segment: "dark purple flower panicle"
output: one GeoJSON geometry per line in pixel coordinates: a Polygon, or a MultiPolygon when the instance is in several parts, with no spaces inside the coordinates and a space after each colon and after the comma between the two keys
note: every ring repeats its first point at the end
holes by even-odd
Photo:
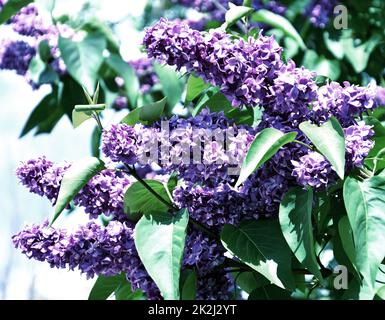
{"type": "Polygon", "coordinates": [[[297,181],[299,185],[312,187],[316,189],[322,190],[335,182],[337,177],[335,171],[333,170],[331,165],[320,153],[311,151],[306,155],[302,156],[298,161],[292,160],[293,166],[294,164],[293,176],[297,178],[297,181]]]}
{"type": "Polygon", "coordinates": [[[258,39],[250,38],[247,42],[242,39],[233,40],[229,35],[215,31],[209,34],[196,32],[183,23],[169,22],[162,18],[156,25],[146,30],[146,35],[143,42],[147,49],[148,55],[170,65],[175,65],[179,71],[184,66],[188,72],[193,72],[213,85],[218,86],[234,106],[246,105],[251,106],[269,106],[276,109],[298,107],[303,108],[308,106],[316,97],[317,86],[314,81],[315,74],[303,68],[296,68],[294,62],[289,61],[288,65],[284,65],[281,59],[281,49],[272,37],[265,37],[261,33],[258,39]]]}
{"type": "Polygon", "coordinates": [[[366,87],[362,87],[354,85],[350,85],[348,82],[344,82],[343,86],[336,82],[332,82],[318,89],[318,100],[313,104],[314,117],[317,122],[323,122],[328,120],[331,116],[335,116],[344,128],[355,123],[355,117],[361,116],[364,112],[372,110],[377,106],[375,98],[377,92],[375,84],[370,84],[366,87]]]}
{"type": "Polygon", "coordinates": [[[117,172],[106,170],[100,173],[91,179],[74,198],[74,205],[85,208],[85,212],[89,214],[91,219],[96,218],[103,214],[107,216],[112,216],[115,220],[124,221],[128,218],[127,217],[124,212],[124,193],[131,184],[131,180],[126,176],[117,175],[117,172]]]}
{"type": "Polygon", "coordinates": [[[310,17],[310,22],[316,27],[322,29],[326,27],[333,15],[334,9],[338,4],[338,0],[312,0],[309,5],[305,9],[304,14],[306,17],[310,17]]]}
{"type": "Polygon", "coordinates": [[[3,40],[0,45],[1,45],[0,52],[0,69],[7,70],[14,70],[17,74],[25,76],[27,72],[31,61],[36,54],[36,49],[30,45],[26,42],[21,40],[14,41],[10,40],[3,40]]]}
{"type": "Polygon", "coordinates": [[[103,132],[102,141],[102,150],[104,154],[114,162],[122,162],[128,164],[133,164],[137,162],[137,147],[136,149],[137,134],[134,128],[125,124],[118,124],[116,125],[111,125],[111,127],[103,132]]]}
{"type": "Polygon", "coordinates": [[[23,185],[28,188],[31,193],[34,193],[47,198],[54,204],[57,198],[60,186],[61,181],[66,170],[68,169],[69,165],[59,166],[54,166],[52,162],[48,160],[44,157],[40,157],[40,158],[28,160],[29,161],[23,163],[16,169],[16,174],[18,178],[23,185]]]}
{"type": "Polygon", "coordinates": [[[374,146],[374,141],[370,140],[374,136],[374,132],[371,126],[365,125],[366,124],[362,123],[357,124],[344,129],[345,140],[346,156],[347,169],[349,170],[355,167],[362,167],[364,163],[364,160],[368,155],[370,151],[374,146]]]}
{"type": "Polygon", "coordinates": [[[27,226],[19,233],[12,238],[14,246],[29,258],[48,262],[52,267],[61,268],[77,269],[86,274],[87,278],[92,278],[96,275],[112,276],[125,272],[133,290],[140,289],[144,291],[150,299],[160,299],[160,294],[156,286],[146,272],[138,256],[135,246],[133,236],[133,226],[127,223],[123,223],[116,221],[110,222],[106,228],[102,227],[92,222],[88,223],[86,226],[82,226],[72,234],[62,229],[56,229],[48,226],[48,220],[40,225],[27,226]]]}

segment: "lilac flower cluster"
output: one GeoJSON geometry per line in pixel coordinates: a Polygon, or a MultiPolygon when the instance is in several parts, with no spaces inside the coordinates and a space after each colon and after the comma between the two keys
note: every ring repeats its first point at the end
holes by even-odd
{"type": "Polygon", "coordinates": [[[309,17],[310,15],[310,21],[315,27],[320,28],[325,28],[333,15],[334,8],[338,5],[338,0],[312,0],[309,4],[304,11],[304,16],[309,17]]]}
{"type": "MultiPolygon", "coordinates": [[[[128,187],[132,184],[133,180],[130,176],[119,175],[115,172],[110,170],[104,170],[90,180],[74,198],[74,205],[84,208],[85,212],[89,214],[91,219],[97,218],[101,215],[112,216],[114,220],[126,221],[127,219],[123,209],[124,194],[128,187]]],[[[59,191],[61,182],[64,175],[70,164],[56,166],[44,157],[36,159],[32,159],[20,165],[16,170],[16,174],[22,184],[29,189],[30,192],[47,198],[55,205],[59,191]]]]}
{"type": "Polygon", "coordinates": [[[336,82],[332,82],[318,89],[318,98],[313,105],[314,117],[318,122],[323,122],[332,116],[335,116],[344,127],[350,126],[355,123],[355,117],[360,116],[365,112],[373,109],[377,106],[376,101],[377,87],[371,83],[366,87],[362,87],[354,85],[350,85],[348,82],[344,82],[343,86],[336,82]]]}
{"type": "Polygon", "coordinates": [[[132,183],[132,178],[124,176],[118,176],[114,171],[105,170],[91,179],[74,198],[74,205],[85,208],[85,212],[89,214],[91,219],[97,219],[102,213],[106,216],[111,216],[115,219],[121,221],[127,220],[127,217],[124,212],[124,196],[125,192],[132,183]]]}
{"type": "MultiPolygon", "coordinates": [[[[304,186],[308,185],[317,189],[324,189],[335,182],[337,180],[337,176],[330,163],[319,153],[312,151],[298,159],[300,161],[293,160],[291,161],[294,166],[293,175],[296,177],[299,184],[304,186]]],[[[370,139],[374,136],[374,132],[371,126],[366,125],[363,123],[359,123],[354,125],[344,128],[346,157],[346,171],[348,172],[354,168],[358,168],[363,166],[365,157],[367,157],[370,151],[373,147],[375,142],[370,139]]]]}
{"type": "Polygon", "coordinates": [[[314,98],[313,87],[306,88],[306,81],[311,81],[312,74],[304,69],[297,69],[292,62],[286,67],[281,59],[282,49],[272,37],[266,37],[261,34],[257,39],[251,37],[246,41],[242,39],[233,40],[229,35],[219,32],[204,34],[190,28],[185,24],[176,23],[161,19],[157,24],[147,29],[143,42],[146,47],[149,57],[155,58],[161,62],[176,66],[179,71],[183,66],[190,72],[194,73],[213,85],[220,87],[222,93],[231,101],[233,106],[262,106],[269,105],[274,97],[274,91],[282,95],[277,97],[279,103],[287,102],[286,95],[293,101],[297,97],[309,100],[314,98]],[[285,86],[290,86],[294,89],[287,93],[285,86]]]}
{"type": "Polygon", "coordinates": [[[87,278],[92,278],[96,275],[112,276],[125,272],[128,280],[132,284],[132,290],[141,289],[147,294],[150,299],[159,299],[160,296],[159,291],[141,264],[134,244],[133,235],[133,226],[127,223],[123,223],[116,221],[110,222],[107,227],[103,228],[95,223],[91,222],[84,226],[80,226],[74,233],[70,233],[63,229],[56,229],[48,226],[48,220],[40,225],[27,226],[19,233],[12,238],[15,247],[20,249],[28,258],[48,262],[51,267],[60,268],[69,268],[71,271],[77,269],[86,274],[87,278]]]}
{"type": "Polygon", "coordinates": [[[109,129],[104,131],[102,138],[102,150],[107,157],[116,162],[122,162],[128,164],[133,164],[137,162],[137,145],[136,147],[137,133],[134,128],[124,124],[118,124],[116,125],[112,125],[109,129]]]}
{"type": "Polygon", "coordinates": [[[29,160],[21,164],[16,170],[16,174],[19,180],[24,186],[28,188],[30,192],[46,198],[54,204],[57,198],[60,186],[60,184],[65,172],[69,167],[68,163],[62,166],[56,166],[44,157],[29,160]]]}
{"type": "Polygon", "coordinates": [[[314,188],[319,189],[326,187],[334,183],[337,177],[335,173],[332,169],[330,164],[320,153],[311,151],[309,153],[299,158],[299,161],[292,160],[292,164],[294,165],[293,176],[296,177],[299,184],[305,186],[309,186],[314,188]]]}
{"type": "Polygon", "coordinates": [[[0,70],[14,70],[19,75],[25,76],[27,72],[31,61],[36,54],[36,49],[25,41],[19,40],[13,41],[8,39],[4,39],[0,44],[0,70]]]}
{"type": "Polygon", "coordinates": [[[19,40],[15,41],[10,39],[3,40],[0,52],[0,69],[15,70],[19,75],[23,75],[33,88],[39,88],[38,84],[33,83],[28,73],[29,64],[36,54],[39,44],[43,41],[47,41],[51,49],[51,58],[50,65],[58,74],[62,75],[66,73],[66,68],[64,62],[60,57],[60,53],[57,46],[58,42],[59,34],[64,34],[67,36],[73,36],[73,31],[69,27],[58,25],[54,26],[46,22],[39,13],[37,7],[32,3],[21,9],[18,13],[9,20],[9,23],[15,32],[24,37],[25,40],[19,40]]]}

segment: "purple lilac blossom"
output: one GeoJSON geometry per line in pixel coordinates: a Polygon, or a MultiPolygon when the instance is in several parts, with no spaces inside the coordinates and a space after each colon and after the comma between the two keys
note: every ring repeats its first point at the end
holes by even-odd
{"type": "Polygon", "coordinates": [[[348,82],[344,82],[343,86],[336,82],[332,82],[318,89],[318,100],[313,103],[314,118],[316,121],[321,123],[328,120],[331,116],[335,116],[344,128],[345,127],[355,124],[355,117],[361,116],[364,112],[372,110],[377,106],[375,98],[377,90],[375,85],[371,83],[366,87],[362,87],[354,85],[350,85],[348,82]]]}
{"type": "MultiPolygon", "coordinates": [[[[67,268],[71,270],[78,270],[89,278],[100,275],[109,276],[117,275],[123,272],[132,286],[132,290],[141,289],[151,301],[161,299],[159,290],[149,276],[140,260],[135,247],[133,236],[133,225],[128,222],[111,221],[106,227],[102,227],[93,222],[91,222],[84,226],[80,226],[75,232],[71,233],[64,229],[57,229],[49,226],[48,220],[39,225],[35,224],[26,227],[20,232],[12,237],[13,245],[30,259],[48,262],[52,268],[67,268]]],[[[187,243],[183,263],[183,268],[196,268],[198,276],[198,288],[197,299],[231,299],[231,288],[234,284],[232,277],[212,272],[224,261],[224,249],[198,231],[193,230],[187,237],[187,243]]]]}
{"type": "Polygon", "coordinates": [[[345,141],[346,154],[347,170],[350,170],[354,167],[363,167],[365,156],[366,158],[370,151],[374,146],[374,142],[370,139],[374,136],[374,132],[371,126],[366,125],[361,122],[357,124],[344,129],[345,141]]]}
{"type": "Polygon", "coordinates": [[[91,222],[84,226],[80,226],[75,232],[70,233],[63,229],[57,229],[48,226],[48,220],[40,225],[27,226],[19,233],[12,238],[14,246],[29,258],[48,262],[51,267],[60,268],[67,268],[71,270],[77,269],[86,274],[87,278],[92,278],[96,275],[112,276],[124,272],[131,284],[133,290],[140,289],[146,293],[149,299],[160,299],[159,291],[156,286],[146,272],[138,256],[135,246],[133,236],[133,226],[126,222],[122,223],[117,221],[112,221],[105,228],[91,222]]]}
{"type": "Polygon", "coordinates": [[[19,75],[26,75],[31,61],[36,54],[36,49],[25,41],[19,40],[14,41],[6,39],[1,42],[0,55],[0,69],[5,70],[14,70],[19,75]]]}
{"type": "Polygon", "coordinates": [[[125,221],[127,217],[124,212],[124,196],[125,192],[132,183],[132,179],[126,176],[118,176],[116,172],[108,170],[105,170],[100,173],[91,179],[74,198],[74,205],[85,208],[85,212],[89,214],[91,219],[95,219],[103,214],[106,216],[111,216],[115,219],[121,221],[125,221]]]}
{"type": "Polygon", "coordinates": [[[37,7],[33,4],[29,4],[21,9],[17,14],[10,19],[13,30],[22,35],[27,36],[38,38],[44,35],[49,32],[49,27],[43,20],[41,16],[38,11],[37,7]]]}
{"type": "Polygon", "coordinates": [[[270,90],[270,85],[282,65],[281,56],[281,49],[273,37],[265,37],[261,33],[257,39],[251,37],[246,41],[242,39],[232,40],[228,34],[215,31],[208,34],[204,34],[192,29],[187,24],[170,22],[163,18],[152,27],[147,29],[143,42],[147,49],[148,56],[175,67],[179,70],[183,67],[201,77],[207,82],[219,87],[224,95],[231,101],[233,106],[245,105],[250,106],[264,105],[271,95],[270,90]]]}
{"type": "Polygon", "coordinates": [[[43,157],[32,159],[22,163],[16,170],[16,174],[21,184],[28,188],[31,193],[38,194],[39,196],[43,196],[50,200],[53,204],[55,203],[59,192],[60,184],[65,172],[69,167],[68,163],[62,166],[54,166],[52,162],[43,157]]]}
{"type": "MultiPolygon", "coordinates": [[[[90,180],[80,191],[74,198],[75,205],[84,208],[85,212],[89,214],[91,219],[97,218],[101,215],[111,216],[115,220],[125,221],[127,218],[123,211],[124,195],[126,190],[132,182],[132,178],[125,175],[118,174],[111,170],[104,170],[90,180]]],[[[56,166],[44,157],[36,158],[23,163],[17,168],[16,173],[19,180],[30,192],[47,198],[55,205],[62,179],[66,171],[70,166],[69,164],[56,166]]]]}
{"type": "Polygon", "coordinates": [[[316,27],[322,29],[326,27],[330,20],[333,15],[334,7],[338,5],[338,0],[312,0],[310,4],[305,8],[304,14],[306,17],[310,17],[310,22],[316,27]]]}
{"type": "Polygon", "coordinates": [[[114,162],[122,162],[128,164],[133,164],[137,162],[137,150],[136,145],[137,137],[137,133],[134,128],[125,124],[119,124],[115,125],[111,125],[111,127],[103,132],[102,141],[102,150],[104,154],[114,162]]]}
{"type": "Polygon", "coordinates": [[[310,151],[309,153],[301,157],[298,161],[292,159],[292,164],[294,165],[293,176],[297,178],[297,181],[299,185],[312,187],[316,189],[323,189],[327,187],[335,182],[337,177],[329,162],[324,158],[324,156],[317,152],[310,151]]]}

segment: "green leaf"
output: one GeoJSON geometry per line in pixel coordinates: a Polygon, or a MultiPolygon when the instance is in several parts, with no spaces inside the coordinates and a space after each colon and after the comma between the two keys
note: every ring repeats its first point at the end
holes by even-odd
{"type": "Polygon", "coordinates": [[[100,156],[100,149],[102,133],[99,127],[95,126],[95,127],[92,133],[91,140],[91,153],[93,157],[99,158],[100,156]]]}
{"type": "Polygon", "coordinates": [[[229,5],[229,9],[226,13],[225,18],[225,27],[227,28],[238,22],[241,19],[251,13],[254,9],[249,7],[243,6],[237,6],[230,2],[229,5]]]}
{"type": "Polygon", "coordinates": [[[150,123],[159,120],[163,113],[166,105],[167,99],[168,98],[163,98],[163,99],[154,103],[144,106],[140,108],[140,112],[139,119],[147,123],[150,123]]]}
{"type": "Polygon", "coordinates": [[[248,7],[252,7],[252,0],[244,0],[243,2],[243,6],[248,7]]]}
{"type": "Polygon", "coordinates": [[[322,276],[319,270],[319,266],[316,259],[314,238],[313,237],[312,215],[313,195],[312,189],[305,190],[299,187],[290,189],[285,195],[281,203],[279,211],[279,220],[283,234],[289,246],[296,257],[303,266],[315,275],[318,279],[322,280],[322,276]]]}
{"type": "Polygon", "coordinates": [[[267,10],[261,9],[252,15],[252,21],[258,22],[266,24],[283,31],[286,36],[293,38],[304,51],[307,47],[299,34],[292,24],[284,17],[267,10]]]}
{"type": "Polygon", "coordinates": [[[356,39],[350,35],[349,37],[345,37],[342,39],[344,50],[344,54],[346,58],[350,63],[356,73],[360,73],[365,70],[368,64],[370,56],[374,50],[382,41],[382,37],[378,34],[373,34],[366,42],[361,44],[357,46],[356,43],[356,39]]]}
{"type": "Polygon", "coordinates": [[[349,220],[347,216],[344,216],[339,220],[338,225],[338,231],[344,251],[352,264],[355,265],[356,255],[354,242],[353,238],[352,229],[350,225],[349,220]]]}
{"type": "Polygon", "coordinates": [[[195,300],[196,298],[197,282],[197,276],[195,271],[187,269],[182,272],[180,282],[181,282],[180,289],[180,299],[183,300],[195,300]]]}
{"type": "Polygon", "coordinates": [[[61,115],[52,120],[55,124],[64,114],[63,110],[59,107],[57,99],[57,95],[53,92],[46,96],[41,101],[35,108],[30,115],[22,130],[22,131],[19,137],[20,138],[24,137],[29,132],[40,124],[50,120],[50,116],[47,114],[47,110],[50,110],[51,114],[59,114],[61,115]]]}
{"type": "Polygon", "coordinates": [[[364,163],[375,172],[385,168],[385,161],[381,160],[383,157],[383,153],[382,151],[385,147],[385,128],[380,121],[373,117],[369,116],[364,118],[365,124],[372,126],[375,134],[372,139],[375,143],[374,147],[370,151],[364,163]]]}
{"type": "Polygon", "coordinates": [[[143,292],[139,289],[134,292],[132,292],[132,288],[131,284],[126,281],[126,283],[122,283],[115,291],[115,299],[118,300],[126,300],[124,301],[131,300],[144,300],[145,298],[143,292]]]}
{"type": "Polygon", "coordinates": [[[278,222],[273,220],[261,220],[257,221],[242,222],[238,228],[231,225],[225,225],[221,233],[221,240],[223,245],[230,253],[255,270],[260,273],[273,283],[282,288],[294,289],[294,280],[291,271],[291,263],[292,255],[290,249],[286,243],[279,226],[278,222]]]}
{"type": "Polygon", "coordinates": [[[236,124],[246,124],[252,126],[254,123],[254,114],[256,114],[261,110],[258,108],[243,108],[245,109],[238,108],[234,108],[225,96],[220,92],[218,88],[214,87],[210,87],[202,96],[199,100],[194,109],[192,113],[194,117],[198,115],[204,108],[208,107],[211,112],[219,112],[223,111],[225,116],[229,119],[233,119],[236,124]]]}
{"type": "Polygon", "coordinates": [[[345,205],[353,235],[355,246],[355,265],[364,278],[364,286],[374,289],[378,269],[385,256],[385,196],[385,177],[377,176],[360,182],[350,177],[346,179],[343,192],[345,205]]]}
{"type": "Polygon", "coordinates": [[[202,78],[196,77],[194,75],[190,75],[190,76],[187,82],[187,87],[186,102],[188,102],[192,101],[197,97],[206,89],[211,85],[207,84],[206,84],[202,78]]]}
{"type": "Polygon", "coordinates": [[[18,12],[24,7],[33,2],[33,0],[7,0],[3,6],[0,10],[0,24],[2,24],[6,22],[14,15],[18,12]]]}
{"type": "Polygon", "coordinates": [[[76,128],[82,124],[82,123],[86,121],[92,117],[91,114],[87,114],[87,113],[82,111],[78,111],[74,109],[72,115],[72,123],[74,128],[76,128]]]}
{"type": "Polygon", "coordinates": [[[319,152],[323,154],[327,160],[331,163],[334,169],[337,173],[341,179],[344,179],[345,169],[345,145],[344,134],[343,130],[341,126],[336,118],[332,117],[329,121],[320,126],[315,125],[308,122],[301,123],[299,127],[315,146],[319,152]]]}
{"type": "MultiPolygon", "coordinates": [[[[142,122],[140,118],[141,110],[141,108],[136,108],[128,113],[121,121],[121,122],[130,126],[134,126],[135,124],[140,123],[142,122]]],[[[146,124],[145,122],[144,124],[146,124]]]]}
{"type": "Polygon", "coordinates": [[[304,57],[303,61],[303,65],[307,68],[317,73],[318,76],[323,76],[331,79],[332,80],[336,80],[340,77],[341,71],[339,62],[336,60],[332,60],[328,59],[323,56],[319,56],[315,51],[311,50],[307,50],[304,57]]]}
{"type": "Polygon", "coordinates": [[[59,41],[58,45],[63,59],[69,73],[79,84],[84,86],[89,93],[94,93],[96,82],[98,78],[98,72],[103,62],[103,52],[106,47],[106,39],[99,34],[88,34],[82,41],[76,42],[70,39],[59,37],[59,41]]]}
{"type": "Polygon", "coordinates": [[[125,274],[124,273],[114,276],[104,276],[100,275],[96,281],[89,295],[88,300],[106,300],[122,283],[126,282],[125,274]]]}
{"type": "Polygon", "coordinates": [[[59,216],[63,210],[67,207],[70,202],[87,183],[94,176],[105,168],[103,161],[97,158],[93,157],[85,157],[75,162],[71,166],[66,172],[63,177],[60,188],[57,200],[55,207],[55,212],[51,224],[51,226],[59,216]]]}
{"type": "Polygon", "coordinates": [[[233,276],[236,280],[236,284],[244,291],[249,294],[256,289],[270,284],[270,281],[268,280],[263,276],[259,273],[252,271],[243,271],[241,272],[235,272],[234,271],[233,276]]]}
{"type": "Polygon", "coordinates": [[[251,292],[249,296],[248,300],[292,300],[291,295],[291,293],[285,290],[274,285],[270,285],[272,284],[266,286],[258,288],[251,292]]]}
{"type": "Polygon", "coordinates": [[[164,66],[154,62],[154,69],[159,79],[162,89],[163,94],[167,97],[167,103],[169,107],[167,111],[171,111],[174,107],[181,99],[184,87],[184,81],[180,77],[180,75],[176,72],[174,68],[166,65],[164,66]]]}
{"type": "MultiPolygon", "coordinates": [[[[135,221],[139,219],[142,215],[149,213],[153,211],[166,211],[170,208],[161,201],[147,189],[143,185],[142,183],[138,181],[132,184],[127,190],[124,197],[124,209],[125,213],[129,216],[129,218],[135,221]]],[[[165,187],[161,182],[153,180],[145,180],[146,183],[159,195],[166,201],[171,202],[165,187]]]]}
{"type": "Polygon", "coordinates": [[[240,175],[236,184],[236,187],[242,184],[254,171],[260,167],[276,153],[281,147],[290,142],[294,141],[297,134],[296,132],[287,133],[285,134],[278,130],[273,128],[266,128],[256,135],[252,143],[246,156],[243,164],[241,170],[240,175]]]}
{"type": "Polygon", "coordinates": [[[188,214],[187,210],[182,210],[172,215],[169,213],[154,213],[143,216],[140,221],[136,224],[134,236],[135,243],[139,256],[147,271],[160,290],[164,299],[169,300],[178,300],[180,297],[179,288],[180,272],[185,242],[186,232],[188,221],[188,214]]]}
{"type": "Polygon", "coordinates": [[[98,113],[103,110],[105,109],[105,104],[94,104],[96,105],[90,104],[92,105],[76,105],[73,111],[72,112],[72,119],[73,127],[76,128],[89,119],[93,117],[92,116],[93,111],[98,113]]]}
{"type": "Polygon", "coordinates": [[[111,54],[107,60],[107,64],[113,69],[115,73],[122,77],[124,80],[124,86],[130,103],[132,107],[136,107],[139,91],[140,86],[139,81],[134,69],[126,62],[119,56],[115,54],[111,54]]]}

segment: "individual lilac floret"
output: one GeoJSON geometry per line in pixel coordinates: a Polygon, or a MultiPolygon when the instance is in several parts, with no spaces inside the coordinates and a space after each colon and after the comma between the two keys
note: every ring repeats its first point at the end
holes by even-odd
{"type": "Polygon", "coordinates": [[[334,7],[337,6],[338,2],[337,0],[313,0],[307,7],[304,12],[304,14],[306,17],[310,16],[310,21],[315,27],[323,29],[329,23],[330,19],[333,15],[334,7]]]}
{"type": "Polygon", "coordinates": [[[292,164],[294,165],[293,176],[296,177],[298,184],[304,186],[309,186],[321,190],[329,186],[335,182],[336,178],[336,174],[331,165],[320,153],[311,151],[306,155],[302,156],[298,161],[292,159],[292,164]]]}
{"type": "Polygon", "coordinates": [[[347,169],[349,170],[354,167],[363,167],[365,157],[369,154],[370,150],[374,147],[374,141],[370,140],[374,136],[374,132],[371,126],[366,125],[361,122],[356,125],[353,125],[349,127],[344,129],[345,139],[346,157],[347,169]]]}
{"type": "Polygon", "coordinates": [[[27,72],[31,61],[36,54],[36,49],[30,45],[26,42],[21,40],[14,41],[6,39],[0,43],[0,69],[7,70],[14,70],[17,74],[25,76],[27,72]]]}
{"type": "Polygon", "coordinates": [[[40,157],[40,158],[29,160],[23,163],[17,168],[16,173],[17,177],[24,186],[28,188],[31,193],[34,193],[47,198],[54,204],[57,198],[60,186],[61,181],[66,170],[68,169],[69,165],[59,166],[54,166],[52,162],[48,160],[44,157],[40,157]]]}
{"type": "Polygon", "coordinates": [[[354,85],[350,85],[348,82],[344,82],[343,86],[336,82],[332,82],[318,89],[318,100],[313,104],[314,117],[317,122],[323,122],[328,120],[331,116],[335,116],[339,120],[343,127],[346,127],[355,123],[355,117],[360,116],[365,112],[373,110],[377,105],[375,100],[377,91],[376,86],[372,83],[366,87],[362,87],[354,85]]]}
{"type": "Polygon", "coordinates": [[[114,162],[122,162],[126,164],[132,164],[136,163],[137,159],[137,147],[136,149],[137,134],[134,128],[125,124],[119,124],[115,125],[111,125],[111,127],[103,132],[102,141],[102,150],[104,154],[114,162]]]}
{"type": "Polygon", "coordinates": [[[48,226],[48,220],[39,225],[27,226],[19,233],[12,238],[13,244],[17,248],[30,259],[34,259],[48,262],[51,267],[62,268],[77,269],[86,274],[87,278],[92,278],[96,275],[112,276],[124,272],[131,284],[133,290],[140,289],[144,291],[150,299],[160,299],[159,291],[154,283],[148,275],[140,261],[135,246],[133,236],[133,226],[127,223],[123,223],[116,221],[110,222],[107,227],[102,227],[92,222],[80,227],[72,234],[63,229],[57,229],[48,226]]]}
{"type": "Polygon", "coordinates": [[[128,218],[127,217],[124,212],[124,196],[125,192],[132,182],[130,178],[125,176],[118,176],[116,172],[108,170],[105,170],[100,173],[91,179],[74,198],[74,204],[80,207],[84,207],[86,213],[90,214],[90,218],[97,218],[101,215],[112,216],[115,220],[124,221],[128,218]]]}

